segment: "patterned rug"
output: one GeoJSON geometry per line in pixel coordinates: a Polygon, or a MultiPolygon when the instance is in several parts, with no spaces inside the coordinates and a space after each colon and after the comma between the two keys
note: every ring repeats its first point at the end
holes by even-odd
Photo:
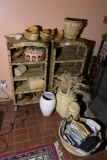
{"type": "Polygon", "coordinates": [[[34,148],[23,152],[10,154],[8,155],[0,157],[0,160],[61,160],[60,154],[58,150],[58,145],[56,144],[49,144],[51,145],[47,145],[40,147],[34,148]]]}

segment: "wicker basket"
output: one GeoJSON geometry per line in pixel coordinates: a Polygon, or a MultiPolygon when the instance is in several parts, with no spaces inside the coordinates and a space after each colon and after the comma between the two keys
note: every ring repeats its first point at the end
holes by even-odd
{"type": "Polygon", "coordinates": [[[80,20],[75,19],[71,18],[73,19],[69,18],[65,18],[64,21],[64,37],[68,39],[76,39],[77,36],[79,32],[82,27],[82,21],[80,20]]]}
{"type": "Polygon", "coordinates": [[[33,33],[28,30],[25,30],[25,32],[24,37],[28,40],[33,41],[37,41],[39,37],[39,33],[33,33]]]}
{"type": "Polygon", "coordinates": [[[57,101],[56,110],[62,118],[68,118],[70,115],[71,114],[68,108],[69,104],[74,101],[76,100],[76,99],[70,90],[71,89],[68,89],[67,94],[63,93],[62,92],[59,86],[56,96],[57,101]]]}
{"type": "MultiPolygon", "coordinates": [[[[73,146],[68,143],[62,138],[61,133],[61,128],[63,124],[64,121],[63,121],[60,123],[59,132],[60,139],[62,143],[66,150],[67,150],[74,155],[83,157],[91,155],[92,153],[87,154],[87,155],[82,154],[76,151],[76,147],[73,146]]],[[[84,118],[80,118],[80,120],[85,122],[87,120],[84,118]]],[[[101,138],[99,139],[102,139],[100,131],[98,136],[101,138]]],[[[98,145],[97,148],[99,147],[98,145]]]]}

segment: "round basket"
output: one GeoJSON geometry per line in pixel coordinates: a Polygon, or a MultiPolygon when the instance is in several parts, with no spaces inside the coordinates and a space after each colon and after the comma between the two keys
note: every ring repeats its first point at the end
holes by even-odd
{"type": "MultiPolygon", "coordinates": [[[[93,153],[87,154],[85,155],[80,153],[76,151],[76,147],[73,146],[68,143],[62,138],[61,133],[61,128],[63,124],[64,121],[63,120],[60,124],[59,129],[59,133],[60,139],[65,149],[67,150],[74,155],[83,157],[91,155],[93,153]]],[[[85,122],[87,120],[84,118],[80,118],[80,120],[85,122]]],[[[100,137],[101,140],[101,135],[100,131],[98,136],[100,137]]],[[[99,147],[98,145],[97,147],[99,147]]]]}
{"type": "Polygon", "coordinates": [[[39,33],[33,33],[28,30],[25,30],[25,32],[24,37],[28,40],[33,41],[37,41],[39,37],[39,33]]]}
{"type": "Polygon", "coordinates": [[[40,61],[45,59],[46,53],[45,55],[46,49],[41,47],[40,48],[38,47],[34,47],[36,46],[32,47],[34,46],[28,46],[25,50],[23,55],[27,61],[40,61]]]}
{"type": "Polygon", "coordinates": [[[76,39],[77,36],[79,32],[82,27],[82,22],[83,21],[74,19],[66,18],[64,20],[64,37],[67,39],[76,39]]]}

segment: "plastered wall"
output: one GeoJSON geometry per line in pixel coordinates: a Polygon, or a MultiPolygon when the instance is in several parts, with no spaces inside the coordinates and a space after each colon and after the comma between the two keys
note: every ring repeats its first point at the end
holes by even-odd
{"type": "MultiPolygon", "coordinates": [[[[0,0],[0,80],[6,80],[7,84],[7,89],[5,90],[8,95],[11,96],[12,92],[10,76],[8,60],[6,42],[4,35],[9,34],[20,33],[24,32],[24,30],[30,26],[35,24],[40,25],[45,29],[48,28],[58,28],[58,30],[63,29],[64,19],[65,17],[78,18],[87,19],[88,23],[83,32],[81,36],[83,38],[84,38],[95,41],[96,43],[93,54],[97,54],[101,41],[102,34],[106,32],[107,30],[107,25],[103,23],[104,16],[107,16],[107,0],[0,0]]],[[[3,97],[7,97],[4,93],[0,91],[0,98],[3,97]]]]}

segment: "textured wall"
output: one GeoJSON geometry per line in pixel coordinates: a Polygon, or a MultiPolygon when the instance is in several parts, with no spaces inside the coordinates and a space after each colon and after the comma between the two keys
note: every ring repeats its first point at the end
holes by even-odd
{"type": "MultiPolygon", "coordinates": [[[[94,50],[94,54],[97,54],[101,40],[101,35],[107,31],[107,25],[103,24],[103,19],[105,18],[103,17],[107,15],[107,0],[0,0],[0,80],[5,79],[7,82],[7,88],[5,91],[10,95],[12,94],[11,89],[10,77],[8,59],[7,54],[6,41],[3,35],[10,34],[24,32],[24,30],[30,26],[35,24],[43,26],[44,29],[49,28],[58,28],[58,30],[63,29],[64,19],[65,17],[78,18],[86,19],[88,20],[88,24],[85,28],[81,36],[83,38],[85,38],[91,40],[96,41],[95,49],[94,50]]],[[[0,97],[5,97],[5,93],[4,95],[0,90],[0,97]]]]}

